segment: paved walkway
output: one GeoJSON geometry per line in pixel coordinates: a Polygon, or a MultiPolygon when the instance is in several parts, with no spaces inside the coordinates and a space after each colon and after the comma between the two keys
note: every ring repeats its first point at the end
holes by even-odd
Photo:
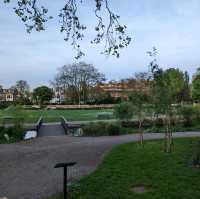
{"type": "MultiPolygon", "coordinates": [[[[105,153],[109,151],[114,145],[138,140],[139,136],[135,134],[136,135],[128,135],[112,137],[94,137],[94,138],[62,136],[52,137],[41,137],[34,140],[9,145],[5,144],[0,145],[0,197],[6,196],[10,199],[44,199],[62,191],[62,173],[61,169],[54,169],[54,165],[59,162],[76,161],[79,163],[70,171],[70,177],[77,178],[92,172],[101,161],[105,153]]],[[[173,137],[192,137],[200,136],[200,132],[176,133],[173,137]]],[[[164,134],[145,134],[145,140],[163,138],[164,134]]]]}
{"type": "Polygon", "coordinates": [[[64,128],[60,125],[62,124],[57,123],[59,124],[55,123],[55,124],[48,123],[50,124],[42,124],[42,125],[38,133],[39,138],[40,137],[47,136],[54,136],[65,135],[65,133],[64,128]]]}

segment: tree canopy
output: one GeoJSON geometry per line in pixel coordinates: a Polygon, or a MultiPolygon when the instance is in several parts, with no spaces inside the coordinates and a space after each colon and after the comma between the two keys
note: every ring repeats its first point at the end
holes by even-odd
{"type": "Polygon", "coordinates": [[[53,93],[52,89],[51,89],[46,86],[41,86],[36,88],[35,88],[33,92],[33,99],[38,103],[41,105],[43,105],[43,104],[48,102],[52,99],[53,95],[53,93]]]}
{"type": "Polygon", "coordinates": [[[176,102],[178,99],[181,93],[184,88],[185,82],[184,77],[184,73],[177,68],[171,68],[167,69],[164,73],[164,77],[167,85],[168,86],[174,102],[176,102]]]}
{"type": "Polygon", "coordinates": [[[90,64],[86,64],[85,62],[79,62],[81,63],[77,63],[66,65],[60,68],[53,82],[53,84],[55,88],[59,88],[65,92],[63,93],[66,93],[77,103],[85,102],[93,93],[92,94],[93,89],[92,88],[96,87],[97,84],[100,83],[105,80],[105,78],[104,74],[100,73],[94,66],[90,64]]]}
{"type": "Polygon", "coordinates": [[[200,100],[200,69],[197,69],[197,71],[193,78],[192,83],[192,96],[194,100],[199,102],[200,100]]]}
{"type": "Polygon", "coordinates": [[[19,80],[17,81],[15,86],[19,93],[22,97],[26,97],[27,96],[30,89],[30,87],[27,82],[28,81],[23,80],[19,80]]]}

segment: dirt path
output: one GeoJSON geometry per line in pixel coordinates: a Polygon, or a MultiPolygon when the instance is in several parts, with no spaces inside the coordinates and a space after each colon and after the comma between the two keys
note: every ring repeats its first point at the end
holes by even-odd
{"type": "MultiPolygon", "coordinates": [[[[6,196],[10,199],[43,199],[62,191],[62,171],[59,169],[54,169],[54,165],[59,162],[76,161],[78,163],[70,172],[70,177],[78,178],[93,171],[100,162],[104,154],[111,149],[114,145],[138,140],[139,136],[135,134],[136,135],[128,135],[112,137],[105,137],[87,138],[63,136],[52,137],[41,137],[31,141],[16,143],[18,144],[0,145],[0,197],[6,196]]],[[[173,137],[193,137],[200,136],[200,132],[189,132],[185,133],[176,133],[173,137]]],[[[163,138],[163,134],[145,134],[145,139],[158,139],[163,138]]]]}

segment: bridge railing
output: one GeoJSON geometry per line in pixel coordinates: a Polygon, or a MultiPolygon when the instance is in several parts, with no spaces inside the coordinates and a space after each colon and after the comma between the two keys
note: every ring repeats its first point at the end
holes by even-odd
{"type": "Polygon", "coordinates": [[[42,125],[43,121],[43,117],[41,116],[38,120],[36,124],[36,130],[38,133],[42,125]]]}
{"type": "Polygon", "coordinates": [[[68,127],[67,123],[68,125],[67,121],[64,116],[61,116],[60,118],[61,124],[65,131],[65,134],[68,134],[68,127]]]}
{"type": "Polygon", "coordinates": [[[64,129],[66,134],[70,134],[74,136],[78,136],[82,135],[82,127],[85,125],[81,124],[77,124],[70,122],[67,121],[64,116],[61,116],[61,124],[64,129]]]}

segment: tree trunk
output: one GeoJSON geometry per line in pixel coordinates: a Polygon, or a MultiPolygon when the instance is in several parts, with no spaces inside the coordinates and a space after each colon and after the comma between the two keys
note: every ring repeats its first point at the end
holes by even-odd
{"type": "Polygon", "coordinates": [[[163,125],[166,126],[165,134],[164,139],[164,152],[167,152],[167,123],[165,118],[163,118],[163,125]]]}
{"type": "Polygon", "coordinates": [[[144,140],[142,126],[142,120],[139,120],[139,129],[140,139],[140,143],[143,148],[144,145],[144,140]]]}
{"type": "Polygon", "coordinates": [[[166,128],[165,137],[166,141],[165,139],[166,144],[165,147],[166,145],[165,152],[170,153],[171,153],[172,149],[172,142],[173,144],[172,139],[172,132],[170,119],[171,118],[167,117],[166,122],[166,128]]]}

